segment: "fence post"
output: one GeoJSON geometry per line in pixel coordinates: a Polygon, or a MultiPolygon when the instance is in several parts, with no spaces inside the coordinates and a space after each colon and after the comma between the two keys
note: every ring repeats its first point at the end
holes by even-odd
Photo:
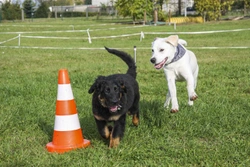
{"type": "Polygon", "coordinates": [[[89,43],[93,43],[91,41],[90,32],[89,34],[89,29],[87,29],[87,31],[89,43]]]}
{"type": "Polygon", "coordinates": [[[136,46],[134,46],[134,60],[136,66],[136,46]]]}
{"type": "Polygon", "coordinates": [[[88,20],[88,7],[87,5],[86,12],[86,17],[88,20]]]}
{"type": "Polygon", "coordinates": [[[141,42],[144,37],[144,34],[142,30],[141,33],[140,40],[141,42]]]}

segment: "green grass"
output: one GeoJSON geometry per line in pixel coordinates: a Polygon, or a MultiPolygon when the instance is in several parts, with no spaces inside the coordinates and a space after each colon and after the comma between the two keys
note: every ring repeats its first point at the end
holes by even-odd
{"type": "MultiPolygon", "coordinates": [[[[141,43],[138,36],[117,38],[93,39],[90,45],[87,40],[75,40],[39,39],[21,38],[21,48],[16,48],[18,41],[14,40],[0,45],[0,166],[117,166],[216,166],[250,166],[250,118],[249,114],[250,104],[250,48],[242,49],[202,49],[198,47],[234,47],[243,46],[250,47],[250,30],[247,31],[193,35],[187,34],[179,36],[187,41],[190,48],[197,47],[193,50],[197,56],[200,68],[197,91],[199,97],[192,107],[187,106],[187,93],[185,83],[177,83],[178,99],[181,110],[176,114],[170,114],[169,110],[163,108],[167,87],[163,72],[155,70],[149,61],[151,54],[151,42],[156,36],[163,37],[169,35],[146,35],[141,43]],[[133,55],[133,46],[137,45],[137,68],[141,97],[140,105],[141,113],[141,122],[137,128],[132,126],[131,117],[127,117],[127,122],[125,135],[117,149],[108,149],[108,141],[102,139],[98,133],[91,110],[91,95],[87,92],[97,75],[106,75],[125,72],[127,68],[124,62],[101,49],[84,50],[80,48],[103,48],[103,45],[114,48],[120,48],[133,55]],[[68,68],[74,96],[84,137],[91,141],[91,146],[85,149],[78,149],[63,154],[49,153],[46,149],[46,144],[52,141],[54,122],[58,71],[62,68],[68,68]],[[58,47],[58,49],[43,49],[38,47],[58,47]]],[[[44,21],[40,23],[36,18],[33,22],[25,23],[0,23],[0,42],[15,37],[16,34],[3,34],[7,32],[33,32],[27,35],[70,37],[88,36],[85,32],[57,33],[38,33],[34,31],[57,31],[70,29],[70,25],[74,24],[76,29],[81,30],[92,29],[91,36],[95,37],[146,32],[196,32],[200,31],[245,29],[250,27],[249,20],[233,22],[213,22],[202,24],[189,24],[177,25],[177,31],[171,26],[150,26],[133,28],[132,25],[114,24],[88,20],[70,20],[44,21]],[[112,27],[118,29],[106,30],[112,27]]]]}

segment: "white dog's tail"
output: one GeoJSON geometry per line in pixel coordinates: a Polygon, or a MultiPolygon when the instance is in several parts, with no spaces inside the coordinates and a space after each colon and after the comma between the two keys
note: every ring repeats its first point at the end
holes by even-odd
{"type": "Polygon", "coordinates": [[[182,39],[178,39],[178,43],[183,45],[186,46],[187,46],[187,42],[186,41],[182,39]]]}

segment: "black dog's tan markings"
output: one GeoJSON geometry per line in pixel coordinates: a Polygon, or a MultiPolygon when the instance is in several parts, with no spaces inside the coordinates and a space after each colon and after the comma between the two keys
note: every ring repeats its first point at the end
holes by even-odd
{"type": "Polygon", "coordinates": [[[98,97],[99,101],[103,107],[107,107],[105,103],[105,98],[101,98],[100,95],[98,97]]]}
{"type": "Polygon", "coordinates": [[[135,126],[138,126],[139,122],[139,117],[137,115],[133,115],[133,117],[132,121],[135,126]]]}
{"type": "Polygon", "coordinates": [[[110,136],[110,132],[107,125],[106,127],[105,125],[104,130],[105,137],[107,140],[110,136]]]}
{"type": "Polygon", "coordinates": [[[97,128],[100,134],[103,138],[110,139],[110,143],[109,146],[110,148],[118,146],[122,137],[123,137],[125,129],[126,115],[129,110],[129,114],[132,115],[132,121],[133,125],[138,126],[139,122],[139,103],[140,97],[139,90],[139,86],[136,80],[136,67],[134,61],[131,56],[124,52],[118,50],[106,48],[107,51],[121,58],[129,67],[126,74],[115,74],[107,76],[99,76],[90,88],[88,93],[93,93],[92,102],[92,111],[96,122],[97,128]],[[113,127],[108,125],[109,122],[113,122],[113,127]]]}
{"type": "Polygon", "coordinates": [[[117,147],[119,145],[120,141],[120,137],[114,138],[111,136],[110,137],[110,146],[117,147]]]}
{"type": "MultiPolygon", "coordinates": [[[[109,117],[108,121],[115,121],[119,119],[120,117],[120,115],[117,115],[109,117]]],[[[106,120],[104,118],[98,115],[94,115],[95,119],[100,120],[106,120]]]]}

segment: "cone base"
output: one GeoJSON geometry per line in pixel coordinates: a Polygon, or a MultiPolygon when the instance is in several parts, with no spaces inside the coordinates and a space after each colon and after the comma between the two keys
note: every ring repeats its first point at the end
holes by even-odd
{"type": "Polygon", "coordinates": [[[53,142],[48,143],[46,146],[46,147],[49,152],[53,152],[62,153],[75,149],[80,148],[85,148],[89,146],[90,145],[90,141],[85,139],[84,139],[82,143],[76,145],[66,146],[58,146],[53,144],[53,142]]]}

